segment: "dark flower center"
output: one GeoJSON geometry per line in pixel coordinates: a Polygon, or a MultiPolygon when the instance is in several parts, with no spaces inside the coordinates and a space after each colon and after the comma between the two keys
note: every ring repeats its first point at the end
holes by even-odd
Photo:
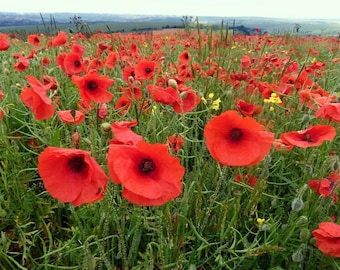
{"type": "Polygon", "coordinates": [[[235,128],[231,129],[228,133],[228,137],[231,141],[236,142],[242,139],[243,135],[243,133],[241,129],[237,128],[235,128]]]}
{"type": "Polygon", "coordinates": [[[149,68],[146,68],[145,71],[147,74],[151,73],[153,71],[149,68]]]}
{"type": "Polygon", "coordinates": [[[305,141],[309,142],[313,142],[313,140],[311,138],[310,134],[306,133],[305,135],[305,139],[304,137],[305,141]]]}
{"type": "Polygon", "coordinates": [[[90,91],[96,90],[98,86],[97,82],[93,81],[91,81],[87,83],[87,89],[92,90],[90,91]]]}
{"type": "Polygon", "coordinates": [[[84,160],[84,155],[76,155],[78,156],[74,156],[68,159],[68,161],[67,165],[69,169],[73,172],[77,173],[81,173],[85,168],[86,170],[87,164],[84,160]]]}
{"type": "Polygon", "coordinates": [[[74,66],[78,67],[82,65],[81,64],[80,61],[76,60],[75,62],[74,60],[74,66]]]}
{"type": "Polygon", "coordinates": [[[139,170],[143,173],[148,174],[154,171],[155,169],[155,164],[152,159],[147,158],[145,158],[141,160],[139,164],[139,170]]]}

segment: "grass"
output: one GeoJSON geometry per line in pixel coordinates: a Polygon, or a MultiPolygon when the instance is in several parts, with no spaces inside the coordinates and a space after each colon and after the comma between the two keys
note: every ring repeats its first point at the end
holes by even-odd
{"type": "MultiPolygon", "coordinates": [[[[309,74],[310,78],[331,95],[339,96],[339,65],[334,59],[339,58],[339,42],[333,37],[301,37],[294,35],[231,35],[223,28],[217,32],[201,30],[179,31],[155,34],[151,37],[141,34],[97,34],[85,39],[68,33],[68,41],[63,45],[51,47],[47,44],[54,36],[40,36],[42,43],[36,48],[24,40],[10,39],[10,49],[1,52],[0,88],[5,93],[0,105],[4,115],[0,122],[0,232],[0,268],[5,269],[313,269],[318,265],[322,269],[340,269],[340,260],[322,253],[316,246],[312,233],[321,221],[339,221],[339,203],[320,196],[307,185],[308,180],[325,178],[330,173],[339,171],[339,136],[319,146],[304,149],[295,147],[290,151],[278,151],[273,148],[260,163],[249,167],[222,166],[211,157],[206,147],[203,131],[207,122],[224,111],[237,109],[235,101],[241,98],[262,107],[262,112],[253,117],[278,137],[283,132],[305,129],[309,126],[325,122],[314,116],[316,110],[301,101],[298,88],[283,96],[284,104],[266,104],[257,87],[249,93],[254,81],[278,86],[289,63],[296,61],[299,65],[298,73],[315,61],[326,63],[324,68],[309,74]],[[37,169],[37,157],[48,146],[73,148],[71,135],[76,131],[81,134],[79,149],[88,150],[108,175],[106,154],[112,134],[102,128],[102,124],[138,119],[138,125],[132,130],[151,143],[166,143],[168,136],[177,133],[185,139],[184,147],[176,154],[185,168],[182,195],[159,207],[134,205],[123,198],[121,186],[110,182],[103,200],[78,207],[54,199],[46,190],[37,169]],[[97,109],[91,110],[86,114],[85,122],[75,127],[61,122],[56,115],[47,120],[37,121],[18,96],[27,84],[25,76],[29,74],[40,78],[44,75],[52,76],[58,80],[58,110],[78,109],[79,93],[69,77],[57,66],[56,57],[59,53],[71,51],[71,41],[80,44],[86,49],[83,58],[104,60],[108,52],[98,55],[98,44],[110,45],[120,55],[115,68],[98,68],[99,73],[114,79],[116,83],[109,89],[115,96],[108,104],[108,116],[103,120],[97,118],[97,109]],[[150,101],[148,109],[144,112],[139,109],[137,100],[133,102],[131,109],[124,114],[114,108],[121,94],[120,88],[130,86],[123,80],[122,69],[130,63],[134,64],[143,59],[166,59],[161,62],[162,71],[154,80],[161,82],[166,79],[179,77],[178,56],[184,50],[189,50],[191,57],[189,68],[193,76],[181,78],[184,84],[196,91],[202,100],[196,108],[184,114],[176,114],[170,106],[150,101]],[[18,60],[12,57],[14,53],[28,54],[34,48],[39,52],[30,60],[30,66],[21,73],[12,67],[18,60]],[[255,175],[259,180],[254,187],[242,182],[235,182],[235,176],[244,174],[255,175]],[[243,55],[250,55],[253,60],[250,68],[240,68],[240,61],[243,55]],[[248,76],[246,80],[232,81],[229,76],[232,72],[246,72],[248,76]],[[128,53],[123,57],[124,49],[128,52],[131,44],[136,44],[139,49],[137,57],[128,53]],[[52,61],[46,67],[40,64],[45,55],[52,61]],[[197,62],[202,69],[193,69],[197,62]],[[33,145],[29,143],[32,139],[37,143],[33,145]],[[318,52],[311,55],[311,49],[318,52]]],[[[142,80],[138,83],[146,99],[146,86],[153,81],[142,80]]],[[[326,120],[326,124],[339,128],[338,123],[326,120]]]]}

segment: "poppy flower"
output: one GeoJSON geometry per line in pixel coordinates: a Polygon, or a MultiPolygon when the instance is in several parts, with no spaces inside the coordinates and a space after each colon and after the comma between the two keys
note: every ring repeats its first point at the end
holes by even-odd
{"type": "Polygon", "coordinates": [[[136,75],[135,74],[135,68],[133,67],[125,67],[123,70],[123,78],[126,82],[130,82],[134,80],[136,75]]]}
{"type": "Polygon", "coordinates": [[[241,117],[235,110],[229,110],[211,119],[205,126],[204,131],[205,142],[208,149],[213,158],[223,165],[232,166],[249,166],[254,165],[261,161],[269,152],[272,146],[274,139],[274,134],[264,130],[264,126],[258,123],[255,119],[248,117],[241,117]]]}
{"type": "Polygon", "coordinates": [[[39,46],[41,42],[39,35],[35,34],[31,34],[27,36],[27,39],[28,43],[29,43],[33,46],[39,46]]]}
{"type": "Polygon", "coordinates": [[[262,109],[262,106],[257,106],[254,104],[249,103],[241,99],[239,101],[238,99],[236,106],[240,113],[245,116],[253,116],[257,114],[261,113],[262,109]]]}
{"type": "Polygon", "coordinates": [[[63,111],[58,111],[57,113],[60,120],[65,123],[77,125],[75,124],[81,124],[85,119],[85,115],[81,111],[75,110],[65,110],[63,111]]]}
{"type": "Polygon", "coordinates": [[[249,174],[244,174],[240,175],[236,175],[235,177],[235,181],[239,183],[239,182],[243,182],[247,184],[252,187],[255,187],[258,181],[258,178],[253,175],[249,174]]]}
{"type": "Polygon", "coordinates": [[[77,85],[83,104],[86,106],[90,105],[91,101],[98,103],[105,103],[111,101],[113,94],[108,91],[108,89],[115,81],[104,75],[99,75],[96,70],[92,70],[82,77],[74,75],[72,77],[72,82],[77,85]]]}
{"type": "Polygon", "coordinates": [[[135,204],[143,206],[160,206],[172,200],[180,195],[182,191],[182,184],[181,180],[184,175],[185,171],[178,158],[171,156],[168,152],[167,146],[163,144],[150,144],[142,140],[137,143],[137,145],[110,144],[108,154],[108,166],[110,175],[114,183],[123,185],[122,197],[135,204]]]}
{"type": "Polygon", "coordinates": [[[33,76],[27,74],[26,78],[31,87],[24,87],[20,95],[20,98],[25,105],[30,108],[33,113],[36,120],[42,120],[47,119],[53,116],[54,112],[54,107],[51,100],[47,95],[47,90],[45,86],[38,80],[33,76]]]}
{"type": "Polygon", "coordinates": [[[183,137],[178,134],[174,134],[174,135],[169,136],[167,140],[167,144],[170,150],[177,154],[179,151],[184,145],[184,141],[183,137]]]}
{"type": "Polygon", "coordinates": [[[115,52],[109,52],[109,53],[106,58],[104,64],[107,69],[111,69],[115,67],[117,59],[119,58],[119,54],[115,52]]]}
{"type": "Polygon", "coordinates": [[[143,60],[141,61],[135,65],[134,69],[135,75],[135,79],[140,80],[144,80],[153,79],[154,76],[156,72],[159,72],[160,67],[157,62],[145,60],[143,60]]]}
{"type": "Polygon", "coordinates": [[[128,112],[132,105],[132,101],[128,96],[124,95],[122,95],[116,102],[115,106],[115,110],[117,110],[120,114],[124,114],[128,112]]]}
{"type": "Polygon", "coordinates": [[[189,52],[185,50],[186,51],[182,51],[184,52],[180,53],[178,57],[180,64],[186,64],[190,62],[191,57],[189,52]]]}
{"type": "Polygon", "coordinates": [[[193,90],[189,87],[183,87],[178,89],[181,91],[179,95],[180,98],[176,100],[176,102],[171,104],[172,107],[176,113],[181,114],[192,111],[194,109],[200,104],[201,99],[198,95],[196,91],[193,90]]]}
{"type": "Polygon", "coordinates": [[[9,49],[10,45],[8,38],[8,35],[0,33],[0,51],[4,51],[8,49],[9,49]]]}
{"type": "Polygon", "coordinates": [[[336,135],[336,131],[334,127],[327,125],[318,125],[312,126],[304,130],[287,132],[281,134],[280,137],[281,140],[284,144],[291,145],[303,148],[313,147],[321,145],[325,141],[332,141],[336,135]]]}
{"type": "Polygon", "coordinates": [[[38,156],[38,171],[43,181],[44,186],[51,196],[63,202],[68,202],[76,206],[86,203],[92,203],[103,198],[103,193],[106,189],[108,178],[95,160],[90,156],[90,152],[78,149],[70,149],[54,147],[48,147],[38,156]]]}
{"type": "Polygon", "coordinates": [[[118,144],[135,145],[140,141],[144,139],[139,135],[132,131],[131,128],[137,126],[138,123],[136,119],[131,121],[121,121],[112,123],[111,128],[114,137],[110,142],[110,144],[118,144]]]}
{"type": "Polygon", "coordinates": [[[64,69],[68,74],[72,75],[81,73],[84,69],[83,70],[82,60],[80,54],[74,52],[70,52],[70,53],[66,55],[63,62],[64,68],[64,69]]]}
{"type": "Polygon", "coordinates": [[[340,103],[324,103],[317,111],[315,114],[315,117],[320,117],[324,119],[328,119],[335,122],[340,122],[340,103]]]}
{"type": "Polygon", "coordinates": [[[51,43],[52,48],[53,47],[58,46],[60,46],[66,43],[67,41],[67,37],[66,32],[62,31],[58,32],[57,36],[54,37],[51,43]]]}
{"type": "Polygon", "coordinates": [[[180,99],[178,91],[170,86],[166,88],[151,84],[150,83],[147,87],[147,89],[150,95],[155,102],[158,102],[166,105],[171,104],[177,102],[179,103],[179,99],[180,99]]]}
{"type": "Polygon", "coordinates": [[[338,201],[338,195],[336,194],[336,190],[339,185],[340,181],[340,177],[339,173],[333,173],[323,179],[316,179],[310,180],[308,181],[308,185],[311,189],[315,191],[321,196],[326,198],[330,196],[333,196],[333,201],[336,202],[338,201]]]}
{"type": "Polygon", "coordinates": [[[13,68],[18,71],[21,72],[22,72],[28,69],[30,65],[30,63],[28,59],[24,57],[20,57],[14,65],[13,68]]]}
{"type": "Polygon", "coordinates": [[[316,245],[319,250],[327,255],[335,257],[340,258],[340,225],[332,222],[321,222],[318,227],[318,228],[312,231],[312,235],[315,237],[316,241],[316,245]]]}

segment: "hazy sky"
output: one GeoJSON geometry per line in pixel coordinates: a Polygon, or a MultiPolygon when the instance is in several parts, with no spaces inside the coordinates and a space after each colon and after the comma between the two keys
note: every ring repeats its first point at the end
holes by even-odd
{"type": "Polygon", "coordinates": [[[1,0],[0,11],[21,12],[54,13],[58,12],[85,13],[108,13],[112,14],[167,15],[218,16],[232,17],[245,16],[296,18],[329,18],[340,19],[340,13],[338,7],[339,0],[324,0],[320,1],[302,0],[164,0],[127,0],[123,1],[109,0],[5,0],[1,0]]]}

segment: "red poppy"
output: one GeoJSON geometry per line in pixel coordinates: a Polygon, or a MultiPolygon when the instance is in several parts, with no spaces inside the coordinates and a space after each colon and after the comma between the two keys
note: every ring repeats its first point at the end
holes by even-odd
{"type": "Polygon", "coordinates": [[[132,203],[144,206],[160,206],[179,196],[182,191],[182,184],[181,180],[184,176],[185,170],[181,164],[179,159],[170,155],[167,146],[163,144],[150,144],[144,141],[140,141],[134,146],[118,144],[110,144],[108,155],[108,165],[110,176],[115,183],[123,185],[123,191],[122,196],[132,203]]]}
{"type": "Polygon", "coordinates": [[[30,108],[34,115],[35,119],[40,120],[48,119],[53,116],[54,112],[54,107],[52,104],[51,100],[47,95],[47,90],[45,86],[41,82],[31,75],[26,76],[27,81],[31,86],[32,88],[24,87],[20,95],[20,98],[25,105],[30,108]]]}
{"type": "Polygon", "coordinates": [[[79,74],[80,73],[84,70],[83,67],[82,60],[80,54],[73,52],[71,52],[65,56],[64,59],[63,63],[64,69],[69,75],[79,74]]]}
{"type": "Polygon", "coordinates": [[[0,51],[4,51],[8,49],[9,49],[10,45],[9,41],[8,40],[8,35],[0,33],[0,51]]]}
{"type": "Polygon", "coordinates": [[[167,140],[167,144],[170,150],[177,154],[179,151],[184,145],[184,141],[183,137],[178,134],[174,134],[174,135],[169,136],[167,140]]]}
{"type": "Polygon", "coordinates": [[[332,222],[321,222],[318,228],[313,231],[312,233],[316,240],[316,245],[319,250],[324,253],[331,256],[335,257],[340,258],[340,225],[332,222]]]}
{"type": "Polygon", "coordinates": [[[27,36],[27,39],[28,43],[29,43],[33,46],[39,46],[41,42],[39,35],[35,34],[31,34],[27,36]]]}
{"type": "Polygon", "coordinates": [[[166,105],[171,104],[176,102],[179,103],[179,99],[180,99],[178,91],[170,86],[166,88],[151,84],[150,83],[147,87],[147,89],[150,95],[155,102],[158,102],[166,105]]]}
{"type": "Polygon", "coordinates": [[[340,103],[324,103],[317,111],[315,114],[315,117],[320,117],[324,119],[328,119],[335,122],[340,122],[340,103]]]}
{"type": "Polygon", "coordinates": [[[178,57],[180,64],[186,64],[190,62],[191,57],[189,52],[185,50],[186,51],[182,51],[184,52],[180,53],[178,57]]]}
{"type": "Polygon", "coordinates": [[[77,125],[75,124],[81,124],[85,119],[85,115],[81,111],[75,110],[65,110],[63,111],[58,111],[57,113],[60,120],[65,123],[77,125]]]}
{"type": "Polygon", "coordinates": [[[86,106],[90,105],[91,101],[99,103],[105,103],[111,101],[113,94],[108,91],[108,89],[115,81],[104,75],[99,75],[96,70],[92,70],[82,77],[74,75],[72,77],[72,82],[77,85],[80,93],[80,96],[84,105],[86,106]]]}
{"type": "Polygon", "coordinates": [[[320,196],[325,197],[333,196],[333,201],[336,202],[338,201],[338,196],[336,193],[336,189],[338,188],[340,181],[340,177],[339,173],[332,173],[327,177],[323,179],[317,179],[309,180],[308,183],[309,187],[313,190],[317,192],[320,196]]]}
{"type": "Polygon", "coordinates": [[[63,70],[65,70],[64,64],[64,60],[67,54],[64,52],[59,54],[58,54],[56,58],[56,62],[59,68],[63,70]]]}
{"type": "Polygon", "coordinates": [[[250,68],[252,64],[252,60],[249,55],[243,55],[241,59],[241,68],[243,69],[250,68]]]}
{"type": "Polygon", "coordinates": [[[131,128],[137,126],[138,123],[136,119],[131,121],[123,121],[115,122],[111,125],[111,129],[114,136],[114,138],[109,142],[112,144],[118,144],[135,145],[140,141],[144,139],[139,135],[132,131],[131,128]]]}
{"type": "Polygon", "coordinates": [[[254,104],[248,103],[245,101],[241,99],[237,101],[237,108],[242,115],[247,116],[253,116],[257,114],[261,113],[262,109],[262,106],[257,106],[254,104]]]}
{"type": "Polygon", "coordinates": [[[179,96],[180,98],[176,100],[176,102],[172,104],[171,105],[175,112],[180,114],[192,111],[194,109],[199,105],[201,100],[196,91],[193,90],[189,87],[182,87],[178,89],[181,91],[179,96]]]}
{"type": "Polygon", "coordinates": [[[128,112],[130,109],[132,105],[132,102],[130,98],[125,95],[122,95],[116,102],[115,106],[115,110],[117,110],[120,114],[124,114],[128,112]]]}
{"type": "Polygon", "coordinates": [[[135,78],[136,74],[135,76],[135,68],[133,67],[125,67],[123,70],[123,79],[127,82],[132,82],[135,78]]]}
{"type": "Polygon", "coordinates": [[[62,31],[58,32],[57,36],[52,40],[51,45],[52,47],[57,46],[59,46],[65,44],[67,41],[67,37],[66,32],[65,32],[62,31]]]}
{"type": "Polygon", "coordinates": [[[272,146],[274,139],[274,134],[270,132],[265,131],[263,126],[254,119],[249,117],[241,117],[235,110],[229,110],[210,120],[206,125],[204,129],[204,136],[206,140],[206,145],[213,158],[223,165],[236,166],[247,166],[254,165],[261,161],[269,152],[272,146]]]}
{"type": "Polygon", "coordinates": [[[68,202],[76,206],[86,203],[92,203],[103,198],[103,193],[106,189],[108,178],[102,169],[90,155],[90,152],[78,149],[70,149],[54,147],[48,147],[38,156],[38,171],[43,181],[45,187],[51,196],[63,202],[68,202]]]}
{"type": "Polygon", "coordinates": [[[243,182],[247,184],[252,187],[255,187],[258,181],[258,178],[253,175],[247,174],[241,174],[243,175],[238,175],[235,177],[235,181],[238,182],[243,182]]]}
{"type": "Polygon", "coordinates": [[[135,65],[134,72],[135,70],[135,79],[140,80],[142,80],[153,79],[153,78],[155,74],[156,73],[160,71],[160,67],[157,62],[145,60],[143,60],[141,61],[135,65]]]}
{"type": "Polygon", "coordinates": [[[14,65],[13,68],[18,71],[21,72],[22,72],[28,69],[30,65],[30,63],[28,59],[24,57],[20,57],[14,65]]]}
{"type": "Polygon", "coordinates": [[[118,53],[114,52],[110,52],[107,56],[105,60],[105,63],[104,64],[106,68],[111,69],[115,67],[117,59],[118,59],[119,55],[118,53]]]}
{"type": "Polygon", "coordinates": [[[321,145],[325,141],[332,141],[336,135],[336,131],[334,127],[327,125],[318,125],[312,126],[304,130],[287,132],[281,134],[280,137],[283,143],[303,148],[313,147],[321,145]]]}

